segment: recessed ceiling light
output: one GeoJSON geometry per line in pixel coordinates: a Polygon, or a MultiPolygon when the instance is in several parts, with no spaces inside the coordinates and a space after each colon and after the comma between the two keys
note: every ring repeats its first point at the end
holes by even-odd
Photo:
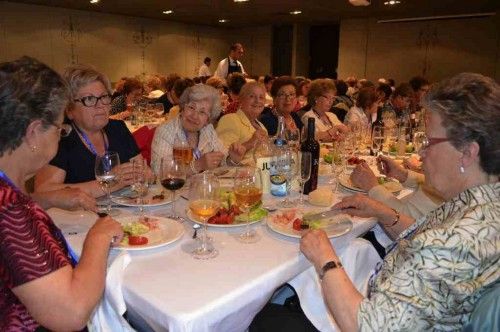
{"type": "Polygon", "coordinates": [[[293,10],[295,11],[291,11],[290,14],[293,15],[298,15],[302,13],[302,11],[298,10],[293,10]]]}
{"type": "Polygon", "coordinates": [[[393,5],[400,4],[400,1],[396,0],[392,0],[388,1],[386,1],[385,0],[384,5],[393,5]]]}
{"type": "Polygon", "coordinates": [[[247,2],[250,0],[234,0],[234,2],[239,3],[243,2],[247,2]]]}
{"type": "Polygon", "coordinates": [[[221,23],[225,23],[229,21],[228,19],[219,19],[218,22],[221,23]]]}
{"type": "Polygon", "coordinates": [[[100,0],[90,0],[91,5],[92,4],[96,4],[99,3],[100,0]]]}
{"type": "Polygon", "coordinates": [[[165,14],[172,14],[173,12],[173,10],[166,10],[161,13],[165,14]]]}

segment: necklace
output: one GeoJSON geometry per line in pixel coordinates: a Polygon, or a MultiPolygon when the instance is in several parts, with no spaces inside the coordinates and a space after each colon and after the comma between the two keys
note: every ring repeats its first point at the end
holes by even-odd
{"type": "Polygon", "coordinates": [[[327,121],[324,120],[315,109],[312,109],[312,110],[314,113],[323,124],[324,125],[330,128],[334,127],[327,115],[326,117],[327,121]]]}

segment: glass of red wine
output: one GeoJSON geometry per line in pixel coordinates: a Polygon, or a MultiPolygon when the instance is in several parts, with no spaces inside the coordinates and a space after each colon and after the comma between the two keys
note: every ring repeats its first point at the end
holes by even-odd
{"type": "Polygon", "coordinates": [[[186,169],[184,165],[181,160],[177,160],[173,158],[163,160],[162,164],[162,168],[160,174],[160,178],[162,186],[173,193],[172,202],[172,209],[171,214],[167,217],[178,220],[183,220],[183,218],[177,215],[175,210],[176,190],[180,189],[184,186],[186,179],[186,169]]]}

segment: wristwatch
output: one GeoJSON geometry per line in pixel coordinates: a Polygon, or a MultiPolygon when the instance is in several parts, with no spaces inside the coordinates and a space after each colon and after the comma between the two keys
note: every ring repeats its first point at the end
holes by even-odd
{"type": "Polygon", "coordinates": [[[342,268],[342,264],[340,262],[330,261],[323,266],[319,272],[319,279],[322,280],[326,272],[332,269],[337,268],[342,268]]]}

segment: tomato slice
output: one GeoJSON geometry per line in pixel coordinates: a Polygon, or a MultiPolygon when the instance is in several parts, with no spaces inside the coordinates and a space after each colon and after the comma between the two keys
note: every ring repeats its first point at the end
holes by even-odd
{"type": "Polygon", "coordinates": [[[148,243],[148,238],[143,236],[133,236],[131,234],[128,238],[128,241],[129,245],[144,245],[148,243]]]}
{"type": "Polygon", "coordinates": [[[296,218],[293,222],[293,226],[292,224],[293,229],[297,231],[301,231],[302,227],[301,229],[301,223],[302,221],[298,218],[296,218]]]}

